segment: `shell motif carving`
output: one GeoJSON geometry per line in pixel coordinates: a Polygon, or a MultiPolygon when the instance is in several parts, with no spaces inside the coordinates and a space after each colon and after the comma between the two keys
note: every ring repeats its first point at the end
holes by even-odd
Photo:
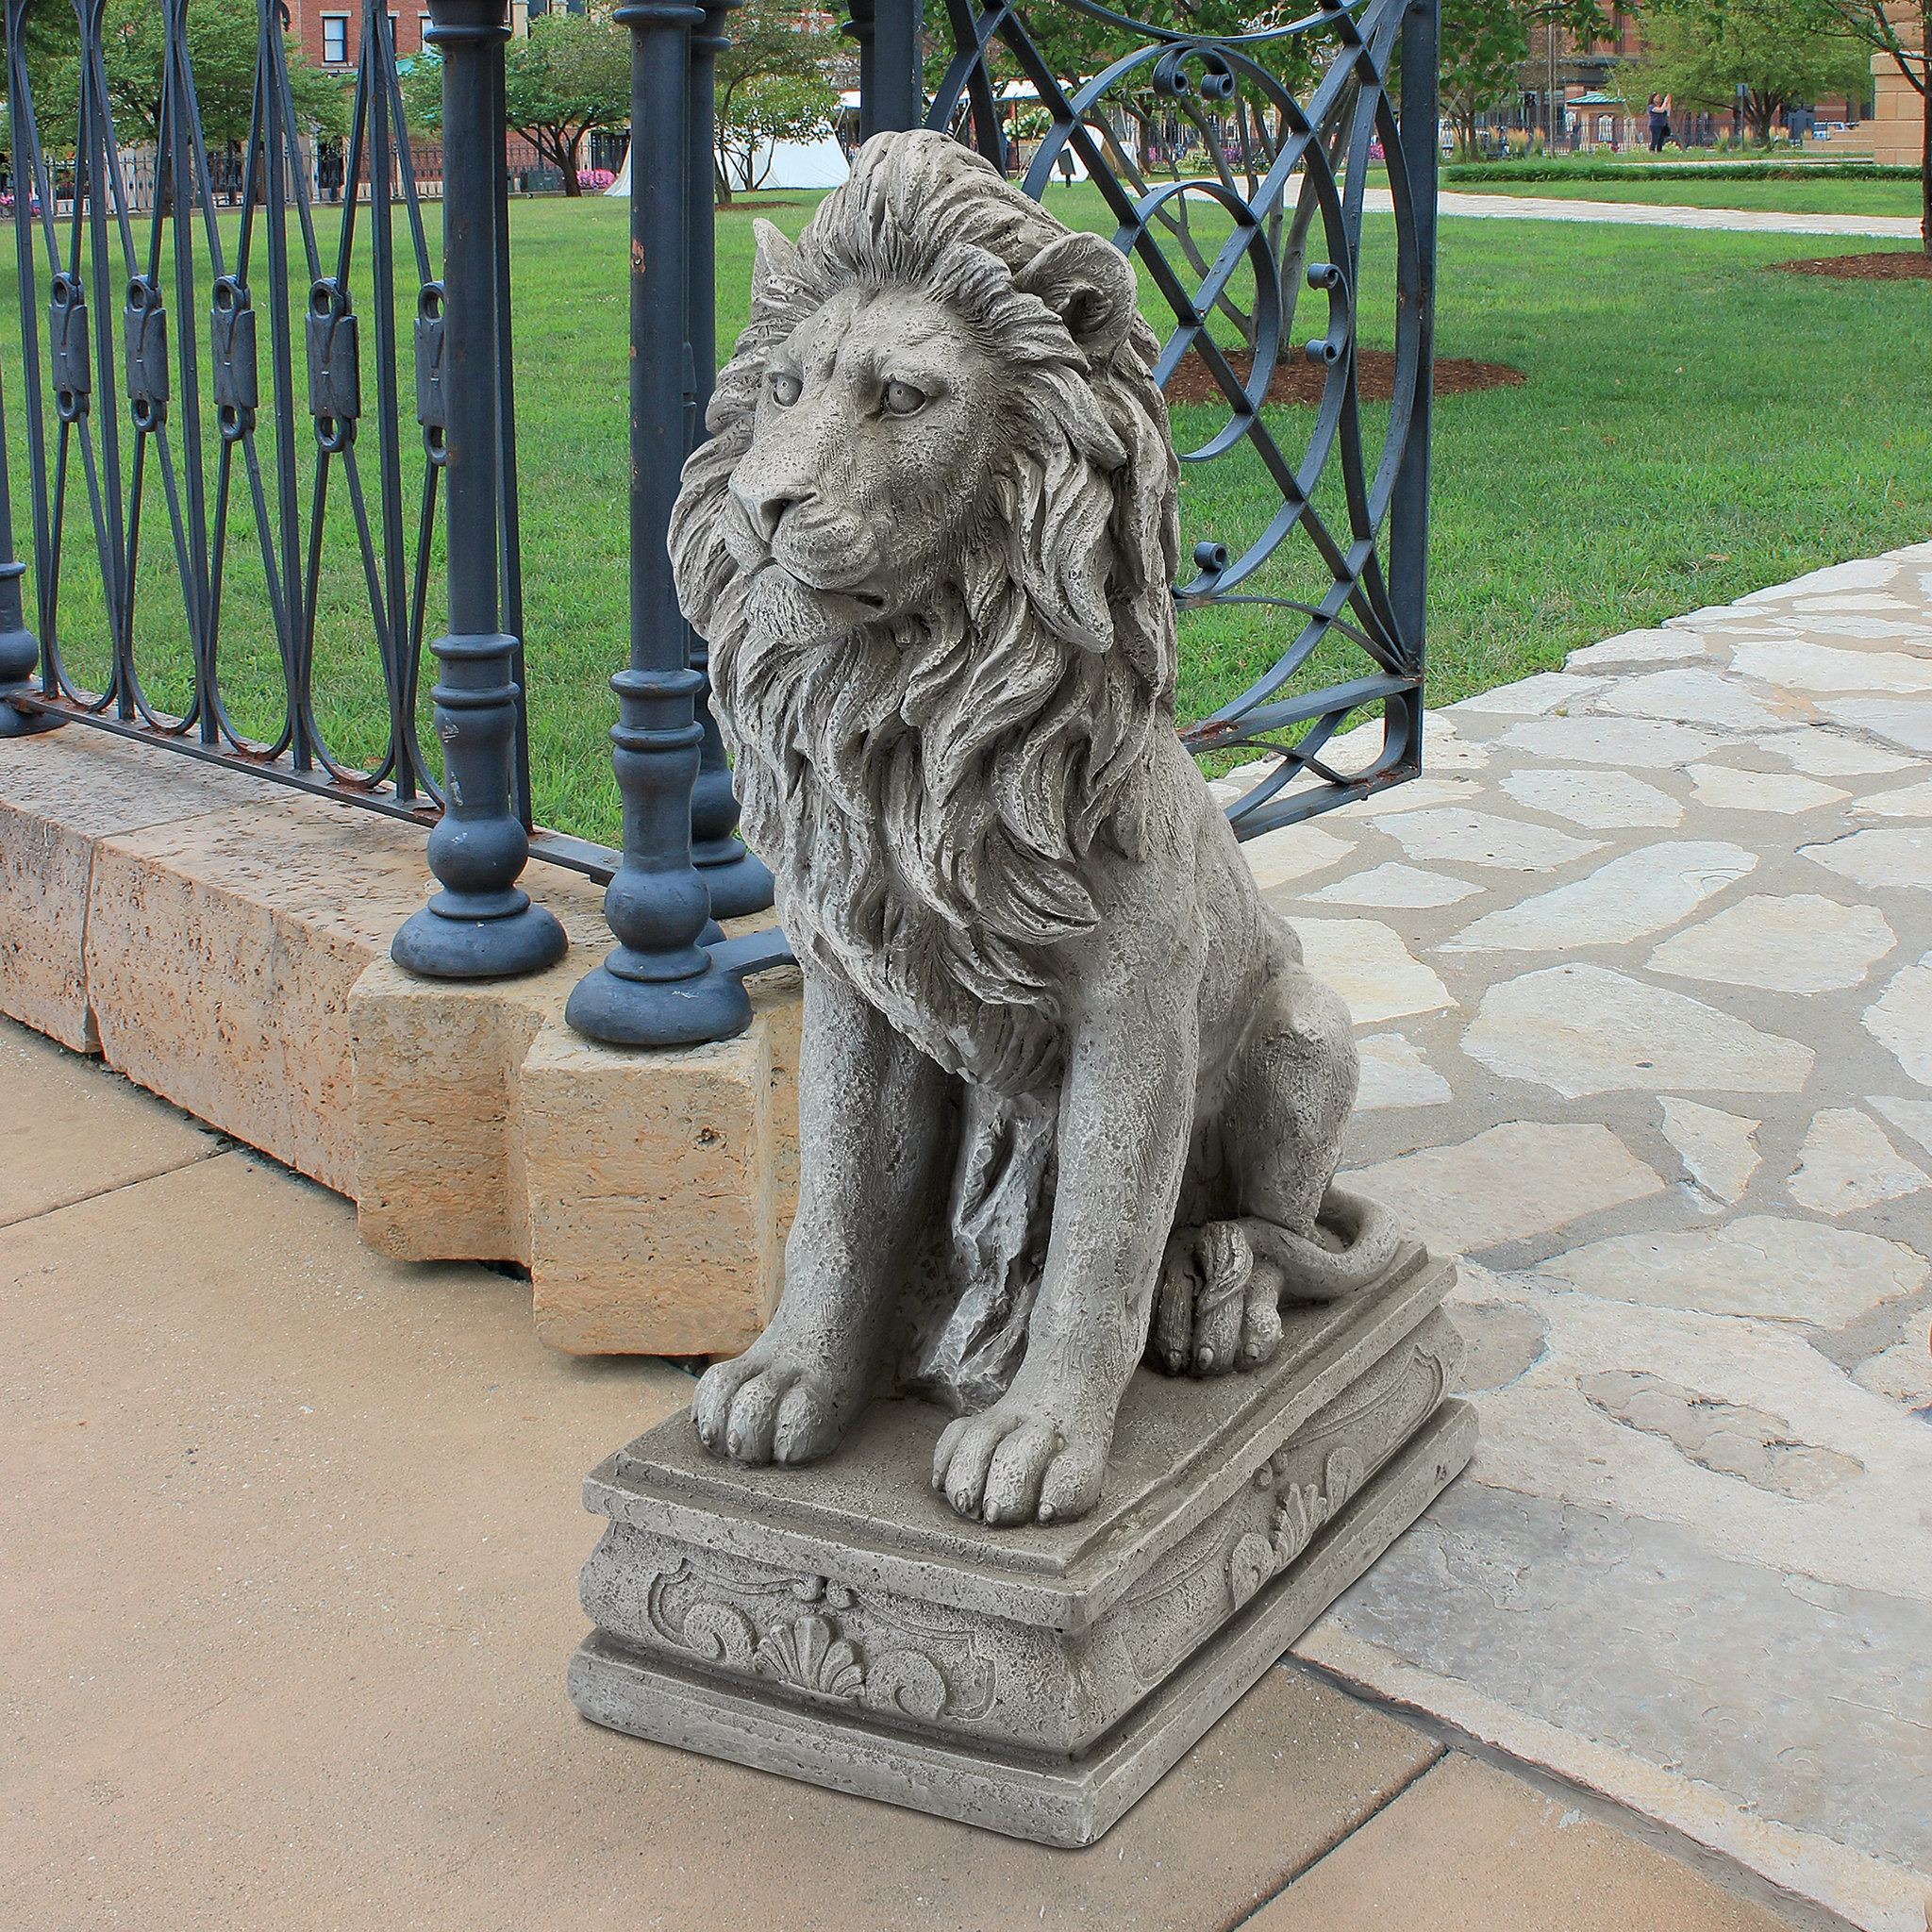
{"type": "MultiPolygon", "coordinates": [[[[1344,1446],[1333,1450],[1325,1460],[1321,1483],[1278,1483],[1270,1537],[1251,1532],[1238,1540],[1229,1557],[1229,1586],[1234,1607],[1241,1609],[1264,1585],[1288,1568],[1306,1549],[1319,1528],[1332,1519],[1363,1480],[1362,1459],[1357,1450],[1344,1446]]],[[[1256,1483],[1261,1488],[1279,1481],[1273,1462],[1257,1472],[1256,1483]]]]}
{"type": "Polygon", "coordinates": [[[805,1692],[917,1721],[972,1720],[992,1705],[992,1666],[975,1653],[968,1628],[920,1624],[906,1628],[892,1612],[825,1578],[758,1574],[706,1575],[687,1559],[653,1579],[645,1607],[651,1628],[669,1645],[708,1664],[764,1677],[805,1692]],[[939,1657],[907,1639],[929,1641],[945,1646],[939,1657]],[[861,1639],[885,1639],[869,1657],[861,1639]],[[729,1589],[741,1601],[723,1601],[717,1592],[729,1589]]]}
{"type": "Polygon", "coordinates": [[[752,1661],[757,1672],[808,1692],[843,1701],[858,1699],[865,1686],[866,1674],[856,1647],[839,1636],[835,1626],[824,1617],[808,1614],[771,1627],[758,1644],[752,1661]]]}

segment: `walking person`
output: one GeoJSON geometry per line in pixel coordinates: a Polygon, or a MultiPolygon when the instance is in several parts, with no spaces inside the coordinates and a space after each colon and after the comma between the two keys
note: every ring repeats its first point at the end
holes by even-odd
{"type": "Polygon", "coordinates": [[[1648,107],[1648,125],[1650,140],[1650,151],[1655,155],[1661,155],[1671,135],[1671,108],[1669,96],[1654,92],[1650,95],[1648,107]]]}

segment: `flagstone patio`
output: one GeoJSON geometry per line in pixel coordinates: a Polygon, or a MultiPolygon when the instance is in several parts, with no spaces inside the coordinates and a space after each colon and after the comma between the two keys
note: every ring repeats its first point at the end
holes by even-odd
{"type": "Polygon", "coordinates": [[[1296,1649],[1309,1662],[1661,1819],[1864,1927],[1923,1932],[1932,1866],[1932,544],[1833,568],[1573,653],[1565,666],[1431,715],[1422,781],[1250,845],[1270,900],[1302,930],[1311,963],[1351,998],[1363,1037],[1364,1086],[1347,1158],[1357,1177],[1463,1259],[1459,1307],[1483,1437],[1471,1471],[1296,1649]]]}

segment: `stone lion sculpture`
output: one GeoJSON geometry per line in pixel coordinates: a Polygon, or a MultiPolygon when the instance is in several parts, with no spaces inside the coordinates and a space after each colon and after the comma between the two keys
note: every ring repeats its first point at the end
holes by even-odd
{"type": "Polygon", "coordinates": [[[1177,469],[1131,265],[1103,239],[1070,232],[951,139],[923,131],[873,139],[794,245],[759,222],[750,321],[709,404],[710,439],[688,462],[670,536],[682,608],[709,644],[717,719],[734,759],[746,841],[776,875],[779,912],[804,974],[800,1196],[776,1316],[748,1353],[708,1370],[694,1397],[695,1428],[709,1451],[750,1464],[823,1458],[876,1391],[922,1391],[956,1410],[935,1451],[933,1483],[959,1514],[999,1525],[1078,1518],[1098,1500],[1119,1403],[1139,1361],[1204,1376],[1259,1365],[1277,1346],[1284,1298],[1327,1299],[1366,1286],[1392,1258],[1398,1237],[1385,1214],[1332,1186],[1358,1069],[1346,1007],[1305,970],[1293,932],[1263,905],[1228,824],[1174,731],[1177,469]]]}

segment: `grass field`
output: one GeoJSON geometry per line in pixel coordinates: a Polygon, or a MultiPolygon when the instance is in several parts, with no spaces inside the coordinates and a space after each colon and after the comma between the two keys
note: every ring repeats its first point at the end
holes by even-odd
{"type": "MultiPolygon", "coordinates": [[[[1847,558],[1932,536],[1932,401],[1921,346],[1932,329],[1932,286],[1835,283],[1767,273],[1767,263],[1869,242],[1448,219],[1441,226],[1438,352],[1515,364],[1525,385],[1439,401],[1435,420],[1428,693],[1437,704],[1557,662],[1574,645],[1847,558]]],[[[589,200],[520,203],[512,210],[533,776],[540,820],[611,841],[619,824],[605,733],[615,708],[604,682],[625,656],[625,206],[589,200]]],[[[317,657],[323,727],[347,755],[367,759],[380,749],[382,705],[352,529],[339,486],[331,499],[317,657]]],[[[1290,633],[1253,612],[1207,611],[1183,618],[1183,715],[1224,703],[1273,659],[1290,633]]],[[[250,514],[238,516],[222,650],[235,708],[254,729],[273,726],[275,673],[250,514]]],[[[1276,508],[1250,451],[1186,472],[1185,540],[1212,536],[1239,549],[1276,508]]],[[[164,519],[147,524],[136,638],[158,702],[179,704],[186,651],[164,519]]],[[[82,496],[75,496],[62,597],[62,636],[76,670],[96,675],[107,656],[82,496]]],[[[0,269],[0,336],[17,533],[29,547],[11,259],[0,269]]],[[[721,355],[744,317],[753,215],[732,211],[718,228],[721,355]]],[[[1369,218],[1364,241],[1363,341],[1391,341],[1387,219],[1369,218]]],[[[1317,587],[1298,537],[1262,575],[1276,594],[1317,587]]],[[[1052,209],[1079,226],[1108,226],[1092,190],[1054,188],[1052,209]]],[[[1273,408],[1267,414],[1283,445],[1298,455],[1313,412],[1273,408]]],[[[1175,410],[1176,442],[1199,442],[1217,421],[1213,410],[1175,410]]],[[[411,522],[420,472],[414,421],[406,422],[404,485],[411,522]]],[[[762,212],[794,234],[810,211],[802,198],[762,212]]],[[[374,421],[363,421],[364,491],[375,496],[374,421]]],[[[441,628],[441,556],[434,560],[427,634],[441,628]]],[[[1367,408],[1363,426],[1373,451],[1387,411],[1367,408]]],[[[375,399],[369,325],[364,319],[364,392],[375,399]]],[[[298,454],[307,477],[313,449],[304,428],[298,454]]]]}

